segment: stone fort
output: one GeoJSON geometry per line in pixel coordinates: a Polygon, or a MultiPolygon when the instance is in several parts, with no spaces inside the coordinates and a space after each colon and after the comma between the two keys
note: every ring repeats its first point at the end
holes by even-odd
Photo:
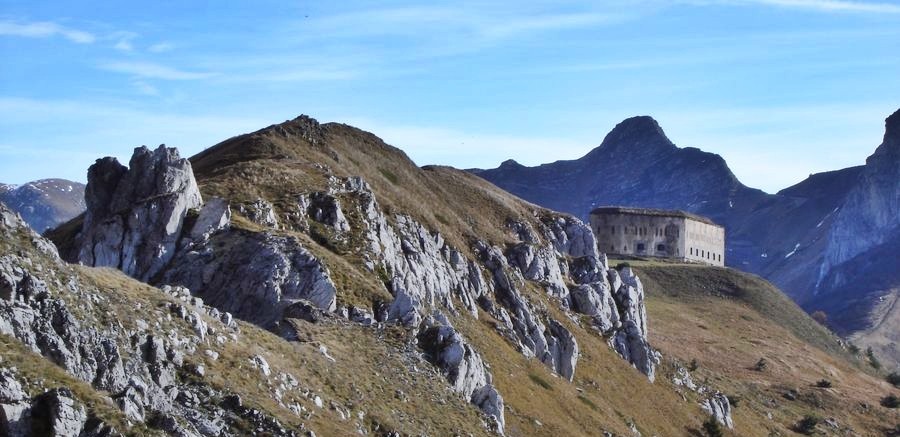
{"type": "Polygon", "coordinates": [[[624,207],[601,207],[590,212],[590,222],[597,239],[600,251],[612,255],[667,258],[687,262],[699,262],[717,266],[724,266],[725,229],[707,218],[681,211],[624,207]]]}

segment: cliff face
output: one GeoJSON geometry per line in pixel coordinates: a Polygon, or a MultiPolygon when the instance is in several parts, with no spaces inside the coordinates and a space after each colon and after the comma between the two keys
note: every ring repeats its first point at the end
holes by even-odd
{"type": "Polygon", "coordinates": [[[86,207],[84,197],[85,184],[60,179],[47,179],[27,183],[19,186],[0,184],[0,201],[16,212],[22,215],[23,219],[35,230],[42,232],[55,227],[69,220],[82,213],[86,207]]]}
{"type": "MultiPolygon", "coordinates": [[[[578,160],[557,162],[529,168],[508,161],[495,169],[472,172],[530,201],[584,217],[596,206],[617,205],[680,209],[707,216],[726,227],[726,264],[770,279],[805,307],[811,310],[827,307],[838,312],[838,307],[823,304],[823,299],[848,281],[839,266],[886,243],[897,228],[897,207],[900,197],[897,123],[900,118],[896,113],[887,119],[885,141],[863,166],[812,175],[807,180],[773,195],[746,187],[737,180],[720,157],[691,148],[676,148],[665,136],[657,124],[648,117],[635,117],[618,124],[597,148],[578,160]]],[[[864,329],[872,322],[866,317],[847,318],[835,315],[832,326],[842,332],[864,329]]],[[[900,276],[890,273],[885,282],[900,283],[900,276]]],[[[865,286],[856,286],[856,294],[871,294],[873,290],[864,291],[865,286]]],[[[855,314],[868,314],[865,308],[855,314]]]]}

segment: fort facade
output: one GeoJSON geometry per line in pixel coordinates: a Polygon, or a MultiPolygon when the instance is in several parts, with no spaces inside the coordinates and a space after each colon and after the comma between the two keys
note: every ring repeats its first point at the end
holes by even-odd
{"type": "Polygon", "coordinates": [[[620,255],[664,258],[687,262],[699,262],[717,266],[724,266],[725,256],[725,230],[708,218],[682,211],[624,207],[602,207],[592,211],[590,215],[591,227],[597,238],[599,250],[610,255],[620,255]]]}

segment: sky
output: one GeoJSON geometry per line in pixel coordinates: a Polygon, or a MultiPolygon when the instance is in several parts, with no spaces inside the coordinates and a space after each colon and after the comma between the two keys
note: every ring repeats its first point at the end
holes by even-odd
{"type": "Polygon", "coordinates": [[[168,144],[187,157],[230,137],[307,114],[323,122],[343,122],[369,131],[403,150],[419,165],[441,164],[464,168],[490,168],[509,158],[531,165],[584,156],[621,120],[636,115],[653,115],[674,143],[721,154],[743,183],[772,193],[802,180],[810,174],[862,164],[882,140],[885,118],[900,107],[900,0],[610,0],[599,2],[451,2],[165,1],[144,2],[0,1],[0,182],[19,184],[40,178],[60,177],[85,182],[87,168],[96,158],[112,155],[127,163],[134,146],[168,144]]]}

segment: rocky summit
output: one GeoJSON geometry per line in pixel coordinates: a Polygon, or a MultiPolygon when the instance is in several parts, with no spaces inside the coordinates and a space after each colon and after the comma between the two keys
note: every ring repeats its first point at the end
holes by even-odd
{"type": "Polygon", "coordinates": [[[761,275],[774,282],[810,312],[824,311],[830,327],[843,335],[855,335],[863,346],[875,346],[884,358],[900,364],[896,349],[896,336],[878,334],[879,340],[870,339],[867,332],[878,329],[895,317],[890,310],[900,288],[896,253],[900,248],[897,206],[900,202],[898,139],[900,111],[887,118],[884,141],[863,166],[812,175],[806,180],[772,195],[741,185],[720,156],[689,147],[679,149],[669,140],[655,120],[646,116],[630,118],[617,125],[597,147],[580,159],[527,167],[508,160],[495,169],[470,171],[526,200],[584,218],[597,206],[615,205],[684,210],[707,216],[726,228],[726,265],[761,275]]]}
{"type": "MultiPolygon", "coordinates": [[[[599,251],[592,229],[576,217],[527,203],[466,172],[444,167],[416,167],[403,152],[357,128],[300,117],[219,143],[187,160],[173,148],[137,148],[127,167],[112,158],[100,158],[88,171],[85,214],[41,237],[12,210],[0,204],[0,428],[7,435],[168,435],[191,436],[256,435],[401,435],[616,436],[697,434],[708,419],[741,435],[762,436],[790,432],[811,408],[828,417],[842,434],[875,432],[895,416],[877,405],[888,384],[861,369],[861,359],[765,281],[725,268],[612,263],[599,251]],[[833,379],[833,390],[812,388],[816,379],[833,379]]],[[[620,127],[610,141],[629,138],[653,149],[677,151],[651,119],[642,118],[620,127]]]]}

